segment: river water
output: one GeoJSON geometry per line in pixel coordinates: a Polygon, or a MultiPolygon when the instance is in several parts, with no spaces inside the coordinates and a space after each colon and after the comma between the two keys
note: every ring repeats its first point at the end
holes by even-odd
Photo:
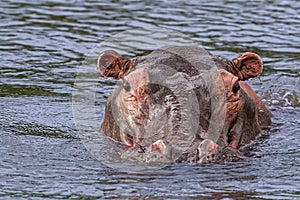
{"type": "MultiPolygon", "coordinates": [[[[33,199],[110,198],[127,198],[212,199],[300,199],[300,147],[299,143],[300,121],[300,4],[299,0],[281,1],[232,1],[228,0],[214,1],[139,1],[132,0],[117,1],[86,1],[78,0],[63,2],[55,0],[43,1],[4,0],[0,2],[0,192],[0,199],[33,199]],[[254,51],[264,59],[264,70],[260,79],[250,80],[249,83],[268,106],[273,114],[273,125],[248,147],[246,159],[240,162],[202,165],[175,164],[153,171],[142,172],[130,171],[124,172],[108,166],[95,157],[82,142],[72,108],[72,93],[74,96],[74,84],[80,70],[97,45],[104,42],[117,48],[129,44],[133,49],[128,55],[140,55],[150,51],[151,47],[141,46],[132,41],[112,42],[111,38],[124,32],[141,28],[149,30],[166,29],[180,32],[214,54],[233,58],[246,51],[254,51]]],[[[102,111],[107,97],[118,83],[103,79],[98,75],[94,78],[98,84],[96,91],[97,105],[102,111]]],[[[91,127],[99,127],[102,119],[101,113],[96,120],[92,121],[91,127]]],[[[157,36],[162,42],[166,36],[157,36]]]]}

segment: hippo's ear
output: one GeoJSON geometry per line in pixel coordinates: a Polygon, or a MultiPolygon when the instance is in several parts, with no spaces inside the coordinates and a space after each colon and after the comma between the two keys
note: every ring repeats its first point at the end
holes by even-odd
{"type": "Polygon", "coordinates": [[[133,64],[130,59],[123,56],[112,50],[107,50],[100,54],[98,60],[98,68],[101,74],[106,77],[111,77],[115,79],[121,79],[126,73],[128,71],[133,67],[133,64]]]}
{"type": "Polygon", "coordinates": [[[252,78],[258,77],[261,73],[263,68],[263,64],[262,60],[259,55],[256,54],[252,52],[248,52],[244,53],[239,57],[232,60],[238,72],[239,72],[238,77],[241,80],[246,80],[252,78]]]}

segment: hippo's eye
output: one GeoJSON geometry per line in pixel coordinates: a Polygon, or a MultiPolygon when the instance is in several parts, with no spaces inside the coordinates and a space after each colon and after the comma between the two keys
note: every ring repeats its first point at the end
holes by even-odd
{"type": "Polygon", "coordinates": [[[240,86],[238,82],[239,81],[235,82],[235,83],[232,88],[233,93],[237,93],[240,88],[240,86]]]}
{"type": "Polygon", "coordinates": [[[125,91],[129,92],[131,89],[130,84],[126,81],[124,79],[123,83],[123,87],[125,91]]]}

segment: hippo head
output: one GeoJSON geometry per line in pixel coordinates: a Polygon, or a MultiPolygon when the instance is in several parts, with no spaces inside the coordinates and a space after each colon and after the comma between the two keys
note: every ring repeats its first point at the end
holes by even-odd
{"type": "MultiPolygon", "coordinates": [[[[173,53],[174,49],[180,49],[184,47],[170,47],[170,51],[159,49],[146,56],[130,59],[111,50],[103,52],[98,59],[98,69],[103,76],[122,80],[122,85],[111,94],[107,100],[104,120],[101,126],[100,132],[109,137],[143,153],[148,152],[147,158],[152,153],[165,155],[170,158],[170,152],[178,157],[176,147],[172,141],[183,141],[186,148],[180,150],[186,156],[185,160],[190,160],[196,152],[199,162],[199,155],[214,154],[218,152],[226,147],[237,149],[241,143],[245,144],[255,137],[260,130],[255,100],[259,101],[258,97],[249,97],[248,92],[243,90],[245,86],[245,80],[259,76],[262,70],[262,61],[258,55],[250,52],[245,53],[241,56],[232,60],[213,56],[209,54],[204,56],[210,56],[213,63],[207,64],[217,66],[214,76],[207,77],[196,69],[191,61],[184,59],[173,53]],[[223,115],[225,121],[219,135],[219,139],[214,142],[209,138],[209,126],[213,118],[213,114],[218,115],[223,115]],[[153,80],[159,77],[168,81],[168,77],[175,77],[180,76],[185,77],[185,81],[176,83],[176,87],[169,89],[166,85],[156,84],[153,80]],[[186,111],[190,117],[186,117],[182,112],[184,105],[177,97],[174,90],[177,86],[179,90],[186,90],[184,94],[187,104],[192,104],[186,111]],[[180,130],[177,125],[185,116],[187,121],[194,121],[189,125],[191,134],[187,134],[189,129],[180,130]],[[167,73],[160,67],[165,65],[172,66],[173,71],[167,73]],[[212,100],[217,98],[218,105],[212,108],[212,100]],[[203,148],[204,144],[209,144],[208,147],[203,148]],[[208,138],[201,137],[205,134],[208,138]]],[[[185,56],[196,58],[204,55],[190,54],[184,49],[185,56]]]]}

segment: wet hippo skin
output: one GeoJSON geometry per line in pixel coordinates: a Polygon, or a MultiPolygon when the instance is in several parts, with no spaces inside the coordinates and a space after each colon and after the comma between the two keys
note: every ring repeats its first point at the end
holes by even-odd
{"type": "Polygon", "coordinates": [[[232,60],[218,56],[214,56],[208,53],[204,55],[194,47],[171,46],[158,49],[147,55],[130,59],[112,50],[105,51],[98,57],[98,67],[100,72],[103,76],[122,80],[123,84],[110,95],[107,100],[104,119],[100,129],[101,133],[125,145],[128,149],[149,155],[153,153],[168,156],[176,151],[176,145],[172,144],[173,138],[181,141],[185,138],[180,136],[186,134],[177,127],[182,117],[180,101],[171,89],[160,84],[155,84],[154,80],[156,76],[176,76],[176,72],[186,77],[189,85],[196,85],[190,90],[195,93],[197,107],[199,111],[198,121],[199,129],[192,137],[190,145],[176,157],[175,162],[217,162],[223,160],[233,161],[241,159],[242,155],[238,149],[250,143],[263,129],[271,124],[271,113],[251,88],[245,81],[259,76],[263,68],[262,60],[256,53],[247,52],[232,60]],[[212,83],[212,91],[222,88],[221,94],[214,93],[206,87],[197,84],[202,75],[190,60],[190,56],[196,59],[204,56],[209,56],[216,67],[216,72],[220,78],[218,81],[210,79],[206,80],[212,83]],[[212,118],[212,98],[224,98],[224,104],[218,106],[225,108],[224,124],[218,134],[218,140],[213,140],[202,136],[209,131],[212,118]],[[156,70],[161,66],[167,66],[173,68],[169,74],[164,72],[153,74],[150,70],[156,70]],[[151,137],[144,136],[149,133],[151,137]],[[178,51],[184,53],[173,53],[178,51]]]}

